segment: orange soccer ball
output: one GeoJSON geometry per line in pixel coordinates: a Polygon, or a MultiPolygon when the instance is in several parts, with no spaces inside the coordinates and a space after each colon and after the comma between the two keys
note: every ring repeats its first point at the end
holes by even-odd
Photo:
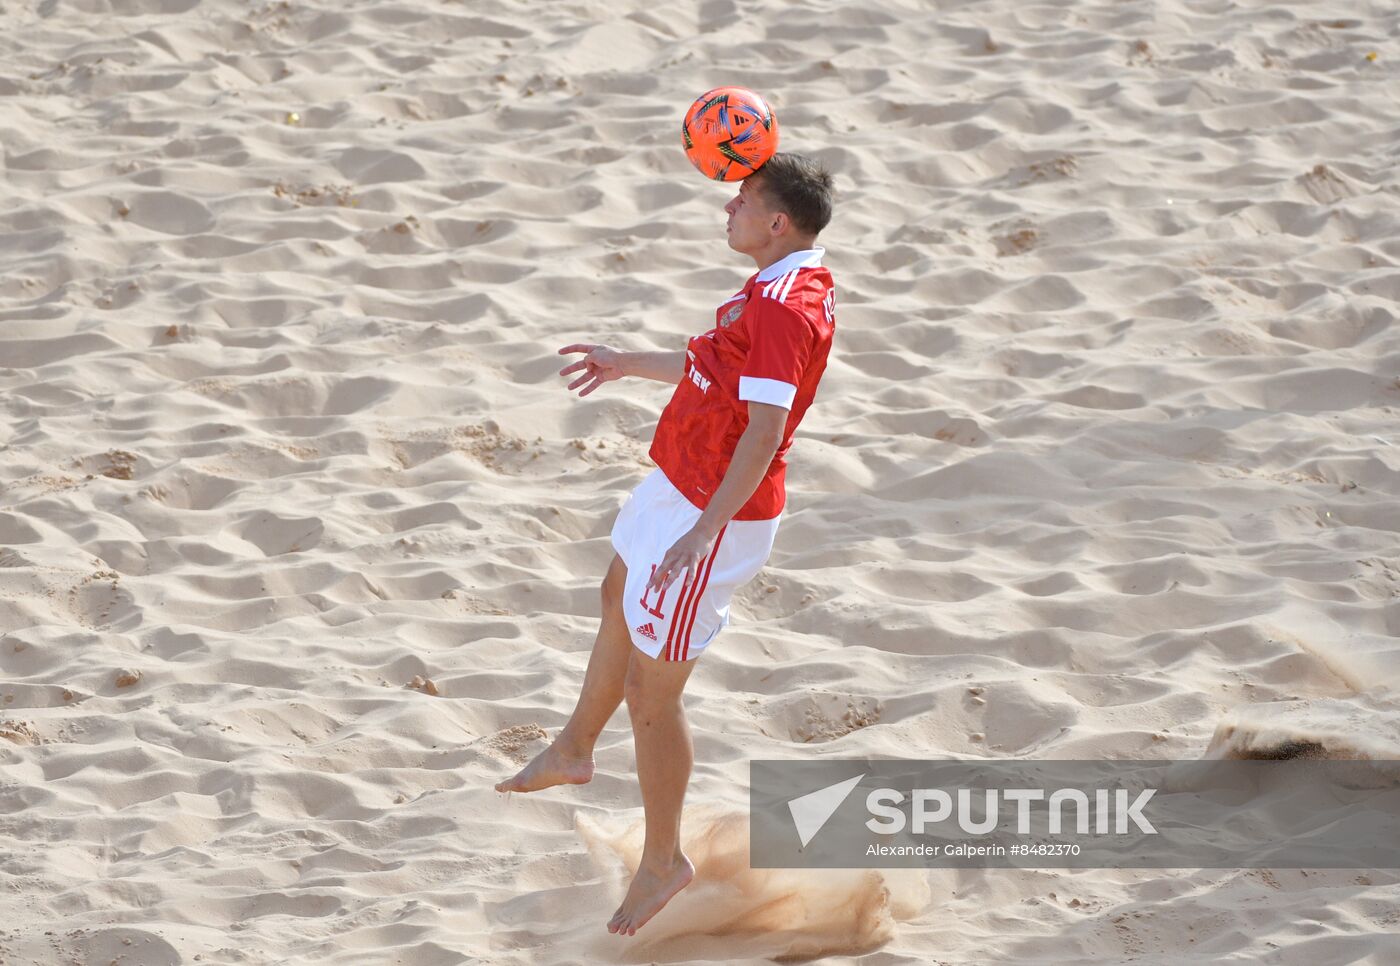
{"type": "Polygon", "coordinates": [[[730,182],[740,180],[752,174],[773,156],[778,147],[779,130],[776,118],[766,101],[757,93],[742,87],[719,87],[705,93],[695,100],[684,117],[682,128],[682,142],[687,157],[700,172],[711,179],[730,182]]]}

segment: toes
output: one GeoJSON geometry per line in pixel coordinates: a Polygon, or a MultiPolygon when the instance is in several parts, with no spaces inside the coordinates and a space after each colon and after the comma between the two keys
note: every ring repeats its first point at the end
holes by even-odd
{"type": "Polygon", "coordinates": [[[627,934],[627,930],[630,920],[628,914],[620,907],[614,914],[608,925],[609,932],[616,934],[623,935],[627,934]]]}

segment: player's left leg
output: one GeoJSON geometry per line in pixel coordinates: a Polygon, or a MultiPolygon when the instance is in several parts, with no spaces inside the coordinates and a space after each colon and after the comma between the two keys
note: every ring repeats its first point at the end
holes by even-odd
{"type": "Polygon", "coordinates": [[[575,708],[570,718],[554,741],[514,776],[495,785],[499,792],[529,792],[562,784],[582,784],[590,781],[594,773],[593,750],[602,730],[623,699],[623,686],[632,645],[621,603],[627,578],[626,563],[615,553],[601,588],[601,621],[575,708]]]}
{"type": "Polygon", "coordinates": [[[693,742],[682,704],[682,691],[698,659],[677,662],[653,657],[634,648],[623,689],[633,727],[637,770],[643,801],[646,831],[642,859],[623,902],[607,925],[610,932],[631,936],[693,879],[695,869],[680,847],[681,810],[693,762],[693,742]]]}

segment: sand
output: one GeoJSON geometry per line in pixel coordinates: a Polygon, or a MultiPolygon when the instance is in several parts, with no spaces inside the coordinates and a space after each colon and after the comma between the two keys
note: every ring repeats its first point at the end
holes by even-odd
{"type": "Polygon", "coordinates": [[[784,955],[863,963],[1392,963],[1400,961],[1400,877],[1388,871],[939,871],[902,875],[755,873],[744,864],[747,761],[809,756],[1199,758],[1310,740],[1332,754],[1400,757],[1395,721],[1400,658],[1399,10],[1383,2],[617,3],[6,0],[0,8],[0,734],[0,959],[8,964],[762,962],[784,955]],[[595,631],[613,516],[640,478],[666,385],[625,380],[579,400],[564,388],[557,347],[588,339],[632,349],[679,348],[756,267],[724,245],[726,187],[703,180],[681,155],[678,122],[692,97],[721,82],[754,86],[776,105],[787,149],[815,155],[836,172],[837,215],[821,239],[838,288],[832,362],[791,453],[788,511],[767,568],[735,598],[733,623],[706,653],[686,692],[698,757],[684,831],[700,877],[632,941],[605,933],[639,848],[640,803],[625,710],[602,737],[593,784],[505,798],[491,788],[541,748],[570,712],[595,631]]]}

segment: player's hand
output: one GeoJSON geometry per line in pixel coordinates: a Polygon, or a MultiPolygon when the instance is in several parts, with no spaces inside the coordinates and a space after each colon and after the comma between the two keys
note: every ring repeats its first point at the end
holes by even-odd
{"type": "Polygon", "coordinates": [[[646,593],[654,588],[664,592],[684,571],[693,575],[710,552],[715,540],[714,536],[692,528],[671,546],[648,582],[646,593]]]}
{"type": "Polygon", "coordinates": [[[609,346],[597,344],[571,344],[558,350],[559,354],[578,352],[586,353],[585,357],[572,363],[559,371],[561,377],[582,370],[587,370],[567,385],[569,390],[584,386],[579,393],[580,397],[586,396],[604,383],[621,378],[627,374],[622,370],[621,359],[624,353],[609,346]]]}

